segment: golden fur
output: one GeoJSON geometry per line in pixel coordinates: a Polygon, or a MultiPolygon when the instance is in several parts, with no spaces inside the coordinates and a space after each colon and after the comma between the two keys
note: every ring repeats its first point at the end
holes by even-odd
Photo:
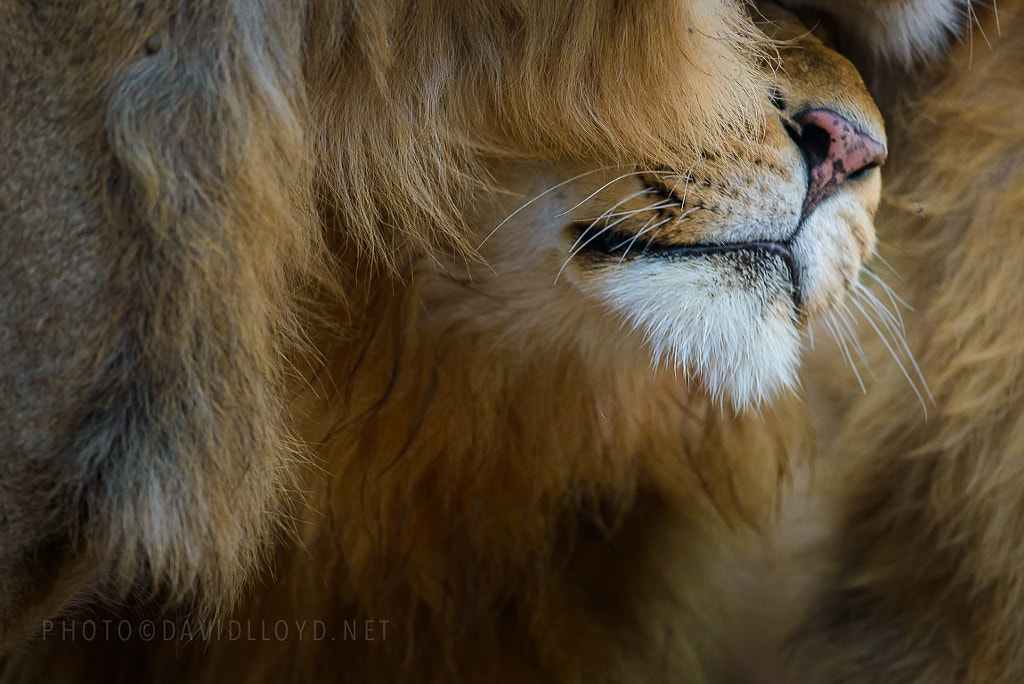
{"type": "Polygon", "coordinates": [[[1024,680],[1024,351],[1024,301],[1020,286],[1024,249],[1024,179],[1019,161],[1024,150],[1024,8],[1016,1],[998,3],[998,17],[992,8],[953,2],[918,3],[935,11],[924,15],[936,26],[955,16],[952,45],[939,46],[924,64],[864,62],[881,100],[895,103],[889,116],[893,158],[886,175],[891,201],[884,202],[876,221],[889,263],[900,274],[898,290],[914,310],[905,315],[907,337],[932,394],[923,406],[900,369],[870,348],[876,375],[864,395],[843,398],[849,409],[830,439],[818,495],[838,519],[829,544],[829,570],[811,616],[797,637],[803,668],[793,679],[828,682],[1016,682],[1024,680]]]}
{"type": "Polygon", "coordinates": [[[47,618],[83,616],[73,605],[102,598],[110,617],[177,616],[181,602],[217,609],[240,591],[282,520],[297,514],[296,537],[276,543],[274,575],[247,592],[234,617],[247,620],[321,620],[336,638],[355,620],[389,621],[392,636],[379,644],[282,640],[259,645],[214,640],[208,645],[122,641],[22,644],[1,666],[7,680],[87,675],[318,680],[573,680],[710,679],[722,673],[730,593],[720,588],[745,529],[769,519],[792,442],[768,428],[773,408],[743,422],[734,409],[770,399],[791,381],[804,318],[835,307],[871,250],[879,173],[867,167],[814,209],[803,211],[808,180],[793,118],[811,106],[831,108],[881,142],[880,119],[853,68],[780,16],[781,62],[766,58],[768,42],[738,5],[727,2],[411,3],[314,2],[301,9],[237,2],[60,7],[4,6],[0,13],[0,87],[19,93],[17,112],[0,123],[11,144],[1,161],[4,279],[20,286],[4,303],[4,333],[15,341],[0,373],[8,466],[0,485],[5,517],[0,614],[7,644],[38,633],[47,618]],[[751,247],[675,261],[645,254],[655,238],[674,247],[788,241],[789,257],[751,247]],[[634,218],[620,225],[630,247],[581,256],[572,246],[612,227],[623,206],[634,218]],[[289,375],[315,376],[315,393],[301,400],[289,375]],[[307,334],[326,361],[319,368],[295,342],[307,334]],[[307,465],[295,434],[318,450],[307,465]],[[659,231],[628,252],[664,212],[659,231]]]}

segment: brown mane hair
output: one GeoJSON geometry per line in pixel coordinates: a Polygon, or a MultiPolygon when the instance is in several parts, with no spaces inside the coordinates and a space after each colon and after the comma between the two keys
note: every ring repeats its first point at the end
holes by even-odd
{"type": "Polygon", "coordinates": [[[802,673],[795,678],[815,681],[960,682],[1020,681],[1024,676],[1024,528],[1024,412],[1024,301],[1020,286],[1024,249],[1024,175],[1020,162],[1024,149],[1024,40],[1024,2],[1010,0],[958,14],[957,42],[917,72],[897,71],[881,82],[883,97],[897,103],[891,113],[892,163],[888,166],[889,198],[876,219],[881,237],[893,245],[888,258],[901,275],[901,293],[915,309],[906,316],[907,337],[934,398],[923,407],[895,364],[879,361],[877,378],[865,395],[852,397],[825,461],[833,482],[822,499],[839,515],[829,548],[829,571],[800,637],[802,673]]]}
{"type": "Polygon", "coordinates": [[[276,511],[288,495],[289,471],[298,451],[283,411],[289,367],[280,360],[303,338],[296,311],[297,292],[325,274],[320,239],[315,223],[297,16],[288,16],[265,2],[205,3],[167,16],[151,16],[152,52],[127,67],[107,88],[103,122],[109,147],[104,182],[111,242],[123,247],[110,257],[108,295],[120,301],[99,337],[106,348],[92,363],[96,376],[64,451],[77,469],[60,477],[54,496],[70,496],[69,510],[82,510],[83,536],[105,589],[136,585],[145,578],[174,600],[199,587],[208,607],[233,598],[266,546],[276,511]]]}

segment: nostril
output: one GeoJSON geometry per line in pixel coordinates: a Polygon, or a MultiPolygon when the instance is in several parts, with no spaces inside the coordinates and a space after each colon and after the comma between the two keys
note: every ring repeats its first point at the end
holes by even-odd
{"type": "Polygon", "coordinates": [[[821,166],[828,158],[831,145],[831,137],[828,131],[809,122],[805,122],[796,142],[802,153],[809,170],[821,166]]]}
{"type": "Polygon", "coordinates": [[[822,202],[830,196],[847,180],[858,181],[886,160],[886,151],[884,146],[851,122],[833,111],[824,109],[816,109],[803,112],[794,118],[800,129],[787,125],[787,131],[803,155],[808,173],[808,187],[802,214],[805,218],[822,202]]]}

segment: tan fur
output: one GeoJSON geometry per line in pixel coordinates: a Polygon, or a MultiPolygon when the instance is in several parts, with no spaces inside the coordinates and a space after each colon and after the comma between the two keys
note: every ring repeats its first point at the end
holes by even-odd
{"type": "Polygon", "coordinates": [[[824,588],[813,615],[798,638],[804,668],[796,679],[830,682],[1017,682],[1024,679],[1024,419],[1024,302],[1020,287],[1024,250],[1024,182],[1019,161],[1024,150],[1024,44],[1020,38],[1024,25],[1021,2],[998,2],[999,14],[977,7],[977,25],[963,21],[957,44],[948,54],[933,55],[931,67],[906,72],[900,65],[900,87],[880,68],[879,89],[885,101],[898,91],[904,98],[890,118],[893,147],[887,178],[892,201],[883,204],[878,220],[881,241],[891,244],[885,255],[901,277],[890,279],[914,309],[906,318],[908,340],[934,397],[924,408],[900,370],[877,348],[872,353],[877,376],[863,396],[854,397],[829,449],[822,500],[838,514],[824,588]]]}
{"type": "MultiPolygon", "coordinates": [[[[636,256],[624,264],[572,258],[567,223],[591,223],[638,191],[684,195],[659,236],[679,245],[788,238],[800,219],[807,172],[782,123],[807,106],[830,106],[882,141],[880,118],[853,69],[790,25],[779,63],[763,57],[768,42],[736,5],[708,0],[633,4],[313,2],[301,11],[248,2],[167,3],[0,8],[0,86],[20,93],[19,110],[0,127],[11,143],[1,160],[4,279],[4,333],[15,341],[2,369],[5,471],[0,490],[6,521],[0,612],[8,643],[35,632],[47,616],[82,617],[73,605],[105,594],[112,615],[152,618],[193,596],[215,608],[243,587],[274,529],[297,512],[297,538],[277,544],[275,568],[236,610],[239,620],[322,620],[335,638],[354,620],[389,620],[392,636],[380,644],[296,641],[241,643],[38,642],[21,646],[1,667],[7,680],[90,676],[284,679],[581,681],[713,678],[722,669],[730,599],[723,586],[735,546],[771,516],[788,452],[804,450],[768,428],[774,408],[746,422],[708,390],[743,404],[770,398],[791,379],[789,365],[754,384],[754,370],[709,370],[743,342],[763,361],[794,352],[803,316],[834,307],[871,249],[878,172],[843,186],[808,218],[794,246],[804,308],[794,308],[792,277],[779,257],[712,257],[681,266],[636,256]],[[658,353],[662,309],[625,304],[620,286],[634,287],[640,274],[669,280],[647,293],[678,302],[723,301],[736,323],[709,322],[716,337],[691,359],[658,353]],[[291,363],[317,377],[311,398],[297,399],[291,363]],[[335,297],[322,241],[344,269],[344,298],[335,297]],[[322,369],[293,347],[307,333],[326,360],[322,369]],[[672,280],[688,269],[711,284],[693,291],[672,280]],[[295,428],[317,453],[310,464],[295,446],[295,428]],[[769,84],[783,91],[783,113],[770,108],[769,84]],[[520,214],[516,209],[549,188],[562,188],[520,214]],[[741,334],[765,324],[754,343],[741,334]]],[[[658,209],[640,205],[627,228],[638,236],[658,209]]],[[[670,320],[674,339],[697,333],[670,320]]]]}

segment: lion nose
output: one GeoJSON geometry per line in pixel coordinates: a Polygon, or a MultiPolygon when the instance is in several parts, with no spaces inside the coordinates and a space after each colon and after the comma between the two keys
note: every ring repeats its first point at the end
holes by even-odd
{"type": "Polygon", "coordinates": [[[808,172],[808,187],[802,212],[802,218],[808,216],[842,184],[848,179],[856,179],[884,162],[886,158],[886,147],[862,131],[854,124],[835,112],[825,109],[813,109],[797,115],[793,119],[802,127],[799,131],[788,129],[791,136],[803,154],[808,172]]]}

